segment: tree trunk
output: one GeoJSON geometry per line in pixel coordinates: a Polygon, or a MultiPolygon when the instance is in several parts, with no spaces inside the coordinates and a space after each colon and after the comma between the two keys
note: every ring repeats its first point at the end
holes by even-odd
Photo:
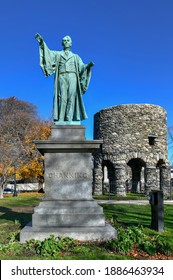
{"type": "Polygon", "coordinates": [[[0,185],[0,199],[3,198],[3,185],[0,185]]]}

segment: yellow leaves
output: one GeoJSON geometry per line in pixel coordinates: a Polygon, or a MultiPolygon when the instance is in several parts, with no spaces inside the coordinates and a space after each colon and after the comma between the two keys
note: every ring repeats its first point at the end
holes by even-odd
{"type": "Polygon", "coordinates": [[[4,175],[9,177],[14,175],[14,166],[11,165],[11,162],[9,162],[7,166],[6,162],[4,165],[4,163],[0,163],[0,175],[4,174],[4,175]]]}
{"type": "Polygon", "coordinates": [[[33,140],[45,140],[49,138],[51,130],[51,127],[52,123],[47,121],[42,122],[38,121],[35,121],[25,137],[25,144],[29,144],[32,143],[33,140]]]}
{"type": "Polygon", "coordinates": [[[10,166],[12,167],[8,167],[8,174],[13,175],[14,173],[14,166],[10,166]]]}
{"type": "Polygon", "coordinates": [[[24,141],[25,150],[28,157],[28,161],[27,162],[23,162],[18,169],[17,176],[17,178],[28,178],[43,177],[43,163],[44,157],[38,152],[37,152],[35,144],[32,142],[35,140],[45,140],[49,138],[51,130],[51,124],[53,123],[47,122],[41,122],[37,120],[37,121],[34,122],[34,126],[33,124],[30,129],[25,136],[24,141]]]}
{"type": "Polygon", "coordinates": [[[34,143],[32,142],[35,140],[45,140],[49,138],[51,130],[52,123],[48,121],[41,121],[36,119],[31,121],[26,129],[22,130],[23,135],[20,135],[20,139],[16,138],[18,142],[11,142],[9,137],[7,142],[5,137],[2,142],[0,137],[0,140],[3,153],[3,157],[1,151],[0,164],[0,175],[4,175],[8,177],[12,177],[16,173],[16,179],[29,178],[39,178],[43,179],[43,163],[44,157],[38,152],[34,143]],[[16,165],[16,167],[13,166],[16,165]]]}
{"type": "Polygon", "coordinates": [[[43,176],[43,161],[38,158],[35,158],[30,161],[26,163],[24,163],[18,168],[17,175],[16,173],[17,178],[33,178],[43,176]]]}

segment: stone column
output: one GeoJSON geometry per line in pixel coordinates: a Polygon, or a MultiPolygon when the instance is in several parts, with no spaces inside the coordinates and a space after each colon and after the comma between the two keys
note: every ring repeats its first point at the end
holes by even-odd
{"type": "Polygon", "coordinates": [[[108,175],[108,171],[107,166],[104,166],[104,171],[103,169],[104,174],[103,178],[104,176],[104,183],[108,183],[109,181],[108,175]]]}
{"type": "Polygon", "coordinates": [[[116,164],[115,167],[115,192],[117,196],[126,196],[125,186],[126,178],[126,170],[124,165],[120,165],[116,164]]]}
{"type": "Polygon", "coordinates": [[[109,192],[109,181],[108,174],[108,170],[107,166],[104,166],[103,171],[103,195],[106,191],[106,193],[109,192]]]}
{"type": "Polygon", "coordinates": [[[145,183],[145,194],[150,194],[148,193],[152,190],[156,190],[157,189],[156,176],[156,167],[154,166],[146,166],[145,183]]]}
{"type": "Polygon", "coordinates": [[[164,194],[165,194],[169,195],[170,193],[170,179],[171,179],[169,167],[168,169],[166,166],[162,166],[161,168],[160,166],[160,190],[164,192],[164,194]]]}
{"type": "Polygon", "coordinates": [[[141,193],[144,193],[145,185],[145,167],[142,167],[141,172],[141,193]]]}
{"type": "Polygon", "coordinates": [[[102,161],[102,156],[100,152],[96,152],[94,155],[94,162],[93,179],[93,194],[96,195],[102,195],[103,193],[103,178],[102,161]]]}

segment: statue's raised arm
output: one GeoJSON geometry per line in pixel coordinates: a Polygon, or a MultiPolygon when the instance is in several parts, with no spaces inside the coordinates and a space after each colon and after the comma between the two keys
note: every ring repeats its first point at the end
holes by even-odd
{"type": "Polygon", "coordinates": [[[35,35],[35,39],[39,42],[39,46],[40,62],[40,66],[42,69],[45,76],[47,77],[53,74],[55,74],[55,67],[54,67],[56,63],[55,61],[56,59],[56,52],[54,51],[49,50],[48,46],[47,45],[44,41],[42,36],[38,33],[35,35]]]}
{"type": "Polygon", "coordinates": [[[41,35],[38,33],[36,33],[35,38],[40,44],[43,43],[43,39],[41,35]]]}

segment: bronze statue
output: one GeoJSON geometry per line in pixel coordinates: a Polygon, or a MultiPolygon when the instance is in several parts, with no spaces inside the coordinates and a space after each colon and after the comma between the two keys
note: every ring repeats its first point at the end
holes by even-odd
{"type": "Polygon", "coordinates": [[[37,33],[35,37],[39,43],[40,57],[40,65],[43,71],[45,76],[49,76],[55,73],[54,86],[54,94],[53,117],[56,124],[72,124],[77,121],[79,121],[87,118],[87,116],[82,98],[82,94],[86,92],[90,81],[91,75],[91,68],[94,64],[92,61],[88,64],[84,64],[81,59],[77,54],[72,53],[70,49],[72,45],[72,41],[70,37],[66,35],[62,40],[63,51],[53,51],[48,48],[42,37],[37,33]]]}

